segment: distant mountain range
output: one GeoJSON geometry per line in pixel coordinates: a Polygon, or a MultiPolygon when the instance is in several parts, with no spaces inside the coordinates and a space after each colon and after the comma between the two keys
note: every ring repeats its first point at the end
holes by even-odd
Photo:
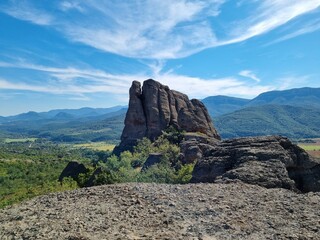
{"type": "Polygon", "coordinates": [[[127,110],[127,106],[118,106],[110,108],[91,108],[71,109],[51,110],[53,111],[38,113],[34,112],[30,112],[0,119],[0,138],[11,137],[28,137],[45,138],[52,141],[59,142],[71,142],[104,141],[117,141],[120,137],[121,132],[124,125],[124,117],[127,110]]]}
{"type": "Polygon", "coordinates": [[[300,88],[281,91],[272,91],[263,93],[258,96],[250,101],[246,106],[257,106],[269,104],[286,105],[305,107],[315,107],[320,108],[320,88],[309,88],[300,88]]]}
{"type": "Polygon", "coordinates": [[[14,116],[4,117],[0,117],[0,122],[24,121],[38,120],[63,119],[71,119],[69,120],[80,118],[90,118],[104,115],[121,110],[121,109],[125,109],[128,107],[126,106],[113,106],[115,107],[105,108],[92,108],[86,107],[78,109],[59,109],[53,110],[46,112],[39,112],[39,113],[32,111],[25,113],[19,114],[14,116]]]}
{"type": "Polygon", "coordinates": [[[212,117],[218,116],[238,110],[242,108],[251,101],[248,99],[239,98],[224,96],[218,95],[220,96],[214,96],[208,97],[202,100],[209,112],[212,117]]]}
{"type": "MultiPolygon", "coordinates": [[[[265,135],[281,135],[296,139],[301,138],[311,138],[320,137],[320,88],[301,88],[282,91],[272,91],[263,93],[252,100],[225,96],[216,96],[208,97],[202,100],[214,120],[214,124],[223,138],[265,135]]],[[[0,138],[21,136],[46,138],[52,141],[63,142],[104,141],[119,141],[124,124],[125,114],[127,110],[127,106],[117,106],[110,108],[92,108],[70,109],[59,109],[46,112],[30,112],[8,117],[0,117],[0,138]]]]}
{"type": "Polygon", "coordinates": [[[296,139],[301,138],[313,138],[320,137],[320,108],[305,108],[286,105],[260,105],[262,106],[249,107],[227,114],[213,118],[215,126],[222,137],[223,138],[229,138],[250,136],[281,135],[296,139]]]}
{"type": "Polygon", "coordinates": [[[224,96],[215,96],[202,99],[214,121],[216,128],[223,138],[243,137],[248,136],[273,135],[283,135],[292,138],[303,138],[320,137],[320,88],[300,88],[291,90],[277,91],[272,91],[263,93],[251,100],[224,96]]]}
{"type": "Polygon", "coordinates": [[[248,107],[266,105],[270,104],[275,105],[286,105],[303,107],[312,108],[320,108],[320,88],[296,88],[298,89],[293,89],[281,91],[271,91],[263,93],[259,95],[253,99],[249,100],[250,99],[237,98],[226,96],[216,96],[208,97],[202,100],[202,101],[206,106],[211,116],[215,117],[248,107]]]}

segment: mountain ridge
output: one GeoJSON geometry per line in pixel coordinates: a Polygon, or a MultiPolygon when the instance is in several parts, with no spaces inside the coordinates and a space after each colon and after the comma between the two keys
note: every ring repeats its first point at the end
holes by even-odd
{"type": "Polygon", "coordinates": [[[84,117],[97,116],[113,112],[115,112],[124,108],[128,107],[124,105],[118,105],[113,107],[105,108],[98,108],[84,107],[76,109],[54,109],[44,112],[29,111],[27,112],[5,117],[4,116],[0,116],[0,121],[10,121],[21,120],[26,119],[26,116],[29,118],[33,116],[37,116],[38,118],[49,119],[54,118],[57,114],[62,113],[69,114],[70,116],[79,117],[84,117]]]}
{"type": "Polygon", "coordinates": [[[292,138],[308,138],[312,137],[313,138],[320,137],[320,127],[319,123],[320,115],[320,109],[314,108],[306,108],[287,105],[282,105],[268,104],[270,105],[253,106],[238,110],[237,111],[220,116],[214,118],[215,125],[223,138],[227,138],[251,136],[274,135],[272,134],[286,136],[292,138]]]}
{"type": "Polygon", "coordinates": [[[315,88],[305,87],[303,88],[297,88],[286,90],[278,91],[280,90],[274,91],[270,91],[262,93],[250,101],[247,106],[253,106],[269,104],[289,105],[298,106],[305,106],[307,105],[312,107],[316,107],[320,108],[320,88],[315,88]]]}
{"type": "MultiPolygon", "coordinates": [[[[250,99],[228,96],[223,95],[209,96],[201,100],[207,108],[211,116],[215,117],[221,115],[235,111],[245,107],[269,104],[273,104],[297,106],[301,106],[305,107],[307,105],[320,108],[320,88],[302,87],[304,88],[296,88],[285,90],[279,90],[269,91],[259,94],[256,98],[250,99]],[[287,101],[283,102],[285,98],[287,101]],[[278,96],[284,96],[281,98],[278,96]],[[224,108],[227,107],[227,110],[224,108]]],[[[20,119],[27,114],[31,115],[36,113],[45,118],[49,118],[53,117],[60,112],[78,116],[76,117],[85,115],[90,116],[96,116],[117,111],[123,108],[128,108],[128,105],[119,105],[107,108],[98,108],[84,107],[77,109],[55,109],[44,112],[37,112],[33,111],[5,117],[0,115],[0,122],[10,119],[20,119]]]]}
{"type": "Polygon", "coordinates": [[[202,100],[203,104],[204,103],[208,110],[211,116],[217,116],[222,115],[226,113],[232,112],[242,108],[244,106],[249,102],[252,100],[241,98],[232,97],[228,96],[218,95],[216,96],[210,96],[203,99],[202,100]]]}
{"type": "Polygon", "coordinates": [[[282,90],[270,91],[259,94],[258,96],[250,100],[248,99],[239,98],[217,95],[219,96],[211,96],[203,99],[202,101],[206,106],[211,116],[211,117],[215,117],[248,107],[258,106],[263,105],[271,104],[278,105],[284,105],[305,107],[318,108],[320,109],[320,88],[315,88],[306,87],[302,88],[297,88],[286,90],[282,90]]]}
{"type": "MultiPolygon", "coordinates": [[[[320,88],[302,88],[282,91],[272,91],[261,94],[252,100],[225,96],[213,96],[203,99],[203,101],[223,138],[278,134],[292,138],[315,137],[320,137],[319,123],[320,99],[320,88]],[[297,115],[301,115],[301,119],[295,120],[297,115]],[[284,105],[285,101],[282,99],[288,99],[288,104],[284,105]],[[282,124],[279,119],[286,119],[282,124]],[[280,98],[282,93],[284,93],[284,97],[280,98]],[[309,104],[311,100],[313,104],[309,104]],[[265,105],[261,105],[264,101],[265,105]],[[265,103],[268,101],[272,103],[265,103]]],[[[107,139],[115,138],[118,141],[120,138],[127,106],[117,106],[109,108],[56,109],[46,112],[37,113],[32,111],[14,116],[6,117],[0,117],[0,130],[2,136],[9,135],[24,135],[32,137],[42,137],[51,136],[50,139],[64,139],[65,135],[71,136],[71,138],[66,138],[82,141],[87,140],[104,139],[102,134],[111,134],[107,139]],[[70,131],[79,132],[87,132],[82,137],[78,138],[70,131]],[[88,135],[88,131],[103,131],[97,134],[88,135]],[[110,126],[112,129],[112,134],[108,129],[110,126]]]]}

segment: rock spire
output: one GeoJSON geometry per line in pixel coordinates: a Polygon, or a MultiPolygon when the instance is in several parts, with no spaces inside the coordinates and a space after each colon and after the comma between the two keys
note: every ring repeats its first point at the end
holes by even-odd
{"type": "Polygon", "coordinates": [[[163,85],[155,80],[150,79],[145,81],[144,82],[142,88],[140,82],[134,80],[129,91],[130,98],[129,101],[129,106],[125,120],[125,126],[121,138],[121,143],[114,151],[116,154],[124,150],[131,150],[138,140],[146,137],[153,140],[160,136],[163,130],[167,129],[170,126],[189,132],[199,132],[216,139],[221,139],[214,127],[210,116],[206,108],[202,102],[196,99],[189,100],[188,96],[177,91],[170,90],[168,86],[163,85]]]}

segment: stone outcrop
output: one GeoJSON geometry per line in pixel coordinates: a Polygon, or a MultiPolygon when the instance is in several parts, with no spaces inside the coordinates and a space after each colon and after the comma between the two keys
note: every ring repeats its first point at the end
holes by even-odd
{"type": "Polygon", "coordinates": [[[318,162],[310,158],[304,150],[292,143],[286,138],[278,136],[269,136],[265,137],[256,137],[234,139],[218,142],[210,147],[208,152],[202,152],[202,157],[195,166],[193,173],[192,182],[231,182],[235,180],[240,180],[246,183],[258,185],[269,188],[284,188],[292,190],[299,190],[303,192],[314,191],[320,191],[320,166],[318,162]]]}
{"type": "Polygon", "coordinates": [[[59,177],[59,181],[61,181],[66,177],[70,177],[74,179],[75,180],[78,178],[79,174],[84,174],[88,172],[88,170],[84,165],[84,164],[76,162],[77,161],[72,161],[70,162],[69,162],[67,166],[66,166],[62,172],[59,177]]]}
{"type": "MultiPolygon", "coordinates": [[[[251,184],[259,185],[268,188],[284,188],[292,190],[305,192],[314,191],[320,191],[320,164],[309,157],[307,153],[284,137],[276,136],[243,138],[221,141],[219,136],[213,125],[205,106],[199,101],[194,99],[190,101],[186,95],[170,89],[156,81],[149,79],[144,82],[142,88],[140,82],[134,81],[130,89],[130,96],[129,107],[126,117],[120,145],[113,151],[116,155],[125,150],[132,150],[138,139],[146,137],[154,141],[166,129],[170,126],[187,132],[184,136],[184,140],[179,143],[181,151],[179,158],[182,164],[196,163],[191,181],[195,183],[202,182],[229,182],[240,181],[251,184]]],[[[162,161],[160,157],[151,156],[145,163],[144,169],[153,164],[162,161]]]]}
{"type": "Polygon", "coordinates": [[[122,151],[127,150],[131,150],[138,140],[144,137],[154,140],[166,129],[170,126],[189,132],[199,132],[216,139],[221,139],[214,127],[207,110],[201,101],[194,99],[190,100],[185,94],[172,90],[156,81],[150,79],[145,81],[144,81],[142,89],[140,83],[136,81],[133,82],[129,92],[130,97],[129,102],[129,106],[125,120],[125,126],[121,138],[121,142],[119,146],[115,148],[114,153],[118,154],[122,151]]]}
{"type": "Polygon", "coordinates": [[[163,154],[159,153],[151,153],[148,157],[146,161],[145,162],[142,167],[142,171],[143,171],[156,164],[160,163],[163,157],[163,154]]]}
{"type": "Polygon", "coordinates": [[[196,163],[199,160],[211,150],[215,148],[214,147],[219,141],[219,140],[211,138],[202,134],[196,133],[188,133],[184,135],[184,138],[179,145],[181,152],[179,158],[180,162],[184,164],[196,163]]]}
{"type": "Polygon", "coordinates": [[[96,184],[99,185],[99,183],[97,183],[97,179],[99,178],[99,175],[103,173],[103,171],[101,167],[99,167],[96,169],[95,170],[89,178],[87,182],[84,183],[85,187],[90,187],[96,185],[96,184]]]}

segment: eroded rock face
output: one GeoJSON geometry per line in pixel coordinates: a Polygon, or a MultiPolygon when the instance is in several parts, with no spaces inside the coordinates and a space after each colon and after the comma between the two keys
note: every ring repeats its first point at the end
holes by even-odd
{"type": "Polygon", "coordinates": [[[146,119],[142,99],[141,84],[137,81],[133,81],[132,85],[129,91],[129,107],[126,115],[125,122],[125,126],[121,136],[121,148],[123,148],[125,144],[129,146],[133,146],[136,142],[137,139],[141,139],[146,136],[147,128],[146,119]]]}
{"type": "Polygon", "coordinates": [[[144,81],[142,89],[140,83],[136,81],[133,82],[129,92],[130,93],[129,108],[126,115],[125,126],[121,138],[121,143],[113,152],[117,154],[125,150],[132,150],[132,147],[136,144],[137,140],[146,137],[153,140],[160,136],[163,130],[167,129],[169,126],[173,126],[180,130],[183,130],[187,132],[199,132],[216,139],[221,139],[214,127],[211,119],[206,108],[199,100],[193,99],[190,101],[187,95],[172,90],[156,81],[150,79],[145,81],[144,81]]]}
{"type": "Polygon", "coordinates": [[[192,182],[228,182],[236,179],[248,183],[258,185],[269,188],[284,188],[292,190],[299,190],[303,192],[312,191],[320,191],[320,166],[318,162],[309,158],[308,154],[304,150],[292,143],[286,138],[278,136],[270,136],[266,137],[241,138],[224,141],[215,143],[210,151],[203,153],[203,157],[197,162],[193,172],[192,182]]]}
{"type": "Polygon", "coordinates": [[[216,147],[214,147],[219,141],[219,140],[212,138],[196,133],[189,133],[185,134],[184,139],[179,145],[181,152],[179,158],[182,164],[186,164],[195,163],[199,160],[210,151],[216,147]]]}

